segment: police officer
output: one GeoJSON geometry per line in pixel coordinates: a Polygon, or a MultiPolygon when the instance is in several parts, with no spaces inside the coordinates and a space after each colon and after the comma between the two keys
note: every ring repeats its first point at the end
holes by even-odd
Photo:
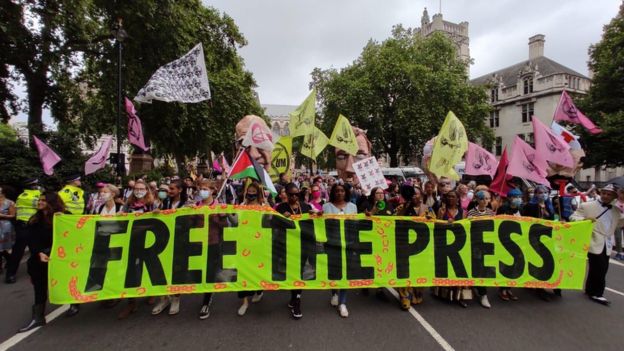
{"type": "Polygon", "coordinates": [[[84,214],[85,208],[85,196],[84,191],[81,187],[81,178],[80,174],[73,174],[65,178],[66,184],[58,193],[65,205],[67,210],[72,214],[84,214]]]}
{"type": "Polygon", "coordinates": [[[18,269],[26,247],[27,246],[28,236],[27,224],[31,216],[36,213],[39,199],[41,195],[38,179],[34,178],[29,178],[24,183],[24,190],[18,197],[16,201],[16,222],[15,226],[16,238],[8,264],[5,280],[6,284],[12,284],[16,282],[16,274],[18,269]]]}

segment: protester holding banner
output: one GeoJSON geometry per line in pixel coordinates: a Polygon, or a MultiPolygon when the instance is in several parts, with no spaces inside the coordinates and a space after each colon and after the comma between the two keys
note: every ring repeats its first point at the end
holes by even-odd
{"type": "Polygon", "coordinates": [[[374,187],[366,200],[362,202],[359,212],[361,213],[365,213],[368,215],[373,215],[388,216],[394,214],[394,208],[390,203],[385,200],[385,193],[382,187],[374,187]]]}
{"type": "Polygon", "coordinates": [[[529,202],[529,203],[524,206],[522,213],[523,216],[538,218],[542,219],[553,220],[555,213],[553,205],[549,197],[549,192],[548,188],[543,185],[537,185],[534,191],[534,195],[529,202]]]}
{"type": "MultiPolygon", "coordinates": [[[[523,206],[522,193],[519,189],[512,189],[508,191],[506,201],[497,210],[497,215],[507,215],[519,217],[521,216],[522,206],[523,206]]],[[[517,301],[518,297],[514,295],[509,287],[500,287],[499,290],[499,296],[501,300],[506,301],[517,301]]]]}
{"type": "Polygon", "coordinates": [[[54,192],[47,192],[38,198],[37,212],[28,220],[27,229],[29,232],[28,241],[28,245],[30,249],[30,256],[27,263],[28,270],[34,290],[34,304],[32,308],[32,317],[30,322],[24,327],[18,330],[18,332],[25,332],[35,328],[46,324],[45,315],[45,307],[48,296],[48,266],[47,264],[51,250],[53,237],[53,218],[56,213],[67,213],[65,206],[60,196],[54,192]]]}
{"type": "MultiPolygon", "coordinates": [[[[242,204],[246,206],[267,206],[268,204],[265,199],[264,194],[260,185],[256,182],[251,182],[247,187],[245,191],[243,203],[242,204]]],[[[256,291],[238,291],[238,297],[242,299],[242,303],[237,312],[238,316],[244,316],[249,306],[249,297],[251,297],[251,302],[256,303],[260,302],[263,296],[263,291],[260,290],[256,291]]]]}
{"type": "MultiPolygon", "coordinates": [[[[490,202],[491,198],[491,192],[484,190],[480,190],[474,195],[477,200],[477,206],[470,210],[467,214],[466,218],[475,218],[487,216],[494,216],[495,212],[490,208],[488,206],[490,202]]],[[[491,308],[490,302],[489,302],[487,294],[487,289],[484,287],[476,287],[477,293],[479,296],[481,306],[485,308],[491,308]]]]}
{"type": "MultiPolygon", "coordinates": [[[[304,203],[300,202],[300,191],[296,184],[292,183],[288,183],[285,189],[288,196],[288,201],[280,204],[275,208],[276,211],[287,217],[294,215],[300,215],[310,213],[311,207],[304,203]]],[[[296,289],[291,291],[291,298],[288,304],[293,318],[298,319],[302,318],[301,301],[302,290],[296,289]]]]}
{"type": "Polygon", "coordinates": [[[578,208],[571,217],[572,221],[586,220],[588,219],[594,222],[588,256],[588,267],[587,278],[585,284],[585,292],[592,301],[606,306],[610,305],[610,301],[603,296],[606,283],[606,275],[608,270],[610,257],[614,241],[613,234],[616,228],[624,223],[624,219],[622,213],[618,207],[614,205],[617,195],[618,187],[614,184],[608,184],[601,190],[599,201],[589,202],[580,204],[578,208]]]}
{"type": "Polygon", "coordinates": [[[311,194],[311,198],[309,202],[309,203],[313,209],[317,211],[321,211],[323,206],[325,202],[322,197],[322,193],[319,185],[320,184],[315,182],[312,186],[310,196],[311,194]]]}
{"type": "Polygon", "coordinates": [[[100,188],[99,193],[99,197],[103,203],[94,209],[95,214],[104,215],[114,215],[121,212],[121,206],[117,203],[116,203],[115,199],[120,196],[120,192],[118,188],[111,184],[106,184],[100,188]]]}
{"type": "MultiPolygon", "coordinates": [[[[329,198],[329,202],[323,206],[323,214],[338,214],[342,215],[357,214],[357,208],[354,203],[347,201],[350,197],[350,190],[347,186],[339,184],[334,184],[330,190],[329,198]]],[[[342,289],[340,290],[332,290],[332,294],[330,302],[331,306],[338,307],[338,311],[341,317],[347,318],[349,314],[346,304],[347,300],[347,290],[342,289]]],[[[346,254],[348,261],[350,252],[348,250],[346,254]]]]}
{"type": "MultiPolygon", "coordinates": [[[[161,210],[172,210],[183,207],[187,204],[187,192],[185,192],[185,187],[180,179],[169,183],[167,198],[163,201],[161,210]]],[[[180,299],[180,295],[178,294],[168,296],[162,296],[158,302],[152,309],[152,315],[157,315],[163,312],[168,306],[169,308],[168,315],[175,315],[179,313],[180,299]]],[[[143,181],[143,186],[146,186],[143,181]]]]}
{"type": "MultiPolygon", "coordinates": [[[[132,182],[133,186],[132,191],[129,192],[127,200],[122,208],[121,212],[126,213],[146,213],[151,212],[155,209],[153,196],[147,189],[147,184],[141,179],[132,182]]],[[[136,298],[128,298],[128,304],[118,313],[118,319],[125,319],[132,313],[137,311],[138,307],[136,298]]],[[[150,300],[151,303],[155,298],[151,297],[150,300]]]]}
{"type": "MultiPolygon", "coordinates": [[[[208,267],[218,267],[221,255],[221,244],[223,236],[223,228],[227,226],[227,215],[213,215],[208,216],[208,267]]],[[[198,196],[202,199],[197,204],[197,206],[213,206],[219,204],[215,196],[218,191],[217,183],[208,179],[204,179],[199,184],[198,196]]],[[[210,315],[210,308],[213,298],[213,293],[204,293],[201,307],[199,313],[199,320],[207,319],[210,315]]],[[[217,269],[208,270],[211,275],[207,276],[207,280],[214,281],[217,274],[217,269]]]]}

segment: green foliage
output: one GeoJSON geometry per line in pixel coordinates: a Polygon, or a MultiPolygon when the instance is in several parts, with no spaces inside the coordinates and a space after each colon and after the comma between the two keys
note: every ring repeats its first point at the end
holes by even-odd
{"type": "MultiPolygon", "coordinates": [[[[157,101],[136,106],[143,125],[144,133],[151,142],[155,155],[172,155],[179,162],[186,157],[204,156],[211,151],[218,153],[224,151],[231,159],[234,129],[235,124],[246,114],[263,114],[252,88],[256,85],[252,75],[244,69],[243,60],[237,55],[237,48],[247,43],[232,19],[212,8],[205,7],[197,0],[156,2],[152,0],[134,1],[121,7],[110,1],[94,1],[102,18],[102,25],[111,27],[119,15],[123,20],[123,26],[129,37],[123,44],[123,76],[124,94],[132,98],[160,66],[178,58],[200,42],[204,47],[206,65],[211,86],[212,101],[195,104],[168,103],[157,101]]],[[[75,117],[70,123],[77,123],[82,133],[94,137],[114,131],[117,99],[117,49],[113,41],[99,42],[94,53],[85,55],[85,70],[75,81],[85,86],[83,90],[76,90],[68,100],[75,102],[73,108],[75,117]]],[[[122,135],[126,135],[127,116],[123,112],[121,127],[122,135]]]]}
{"type": "Polygon", "coordinates": [[[15,130],[9,125],[4,123],[0,123],[0,139],[4,139],[15,140],[17,139],[17,134],[15,130]]]}
{"type": "Polygon", "coordinates": [[[340,70],[315,68],[312,74],[313,79],[311,84],[317,88],[323,116],[321,127],[329,136],[340,112],[348,117],[352,124],[366,130],[374,151],[389,153],[391,166],[398,166],[399,155],[407,162],[416,157],[420,157],[426,141],[437,134],[448,111],[452,110],[464,124],[471,140],[479,138],[486,143],[492,138],[491,130],[483,123],[489,111],[484,88],[469,85],[465,63],[457,57],[454,43],[439,33],[425,39],[413,34],[411,30],[395,26],[391,37],[380,43],[371,40],[364,48],[360,56],[350,65],[340,70]]]}
{"type": "Polygon", "coordinates": [[[624,154],[620,153],[621,142],[624,138],[624,131],[622,127],[624,121],[624,5],[622,5],[618,14],[611,22],[604,27],[603,34],[601,41],[590,47],[589,52],[590,57],[589,66],[594,74],[592,84],[587,97],[578,105],[604,132],[595,136],[584,132],[582,138],[587,146],[587,156],[585,160],[585,166],[591,167],[604,165],[611,166],[619,166],[624,165],[624,154]]]}

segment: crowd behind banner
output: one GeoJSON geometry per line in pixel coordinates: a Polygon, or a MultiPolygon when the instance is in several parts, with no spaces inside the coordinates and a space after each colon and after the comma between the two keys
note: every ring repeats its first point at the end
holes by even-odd
{"type": "MultiPolygon", "coordinates": [[[[278,193],[274,196],[257,181],[248,179],[234,181],[221,179],[169,177],[153,180],[142,177],[130,180],[124,186],[97,182],[97,191],[88,194],[83,191],[79,175],[68,177],[66,185],[58,191],[41,190],[35,178],[24,183],[25,189],[15,203],[0,193],[2,236],[0,242],[2,254],[8,261],[5,281],[14,284],[18,267],[26,245],[31,249],[27,267],[35,289],[35,303],[33,307],[33,319],[22,331],[45,324],[44,314],[48,286],[47,265],[52,245],[52,224],[54,213],[114,215],[121,213],[154,213],[190,206],[224,204],[239,204],[255,206],[269,206],[286,216],[310,213],[335,214],[350,214],[363,213],[369,216],[414,216],[451,222],[463,219],[500,214],[562,221],[593,219],[600,223],[600,219],[578,211],[583,204],[595,203],[603,206],[603,194],[618,194],[613,209],[624,208],[624,192],[610,184],[599,193],[596,188],[584,193],[569,184],[564,193],[554,192],[542,185],[513,189],[503,196],[491,193],[486,185],[479,185],[475,182],[455,182],[443,177],[435,181],[417,177],[409,179],[387,179],[387,189],[375,188],[368,194],[364,194],[358,182],[349,176],[344,180],[329,176],[300,174],[290,181],[283,173],[275,186],[278,193]],[[222,187],[220,198],[215,197],[222,187]]],[[[472,299],[485,308],[491,308],[490,298],[494,293],[502,303],[519,300],[509,286],[489,290],[483,287],[445,286],[430,289],[433,296],[466,307],[472,299]]],[[[154,315],[166,312],[173,315],[180,311],[181,295],[173,293],[169,296],[146,298],[154,315]]],[[[424,302],[426,288],[398,288],[400,308],[405,310],[424,302]]],[[[123,320],[139,309],[138,298],[97,302],[109,308],[119,305],[118,317],[123,320]]],[[[263,291],[238,291],[240,302],[237,313],[244,316],[252,304],[260,302],[264,295],[263,291]]],[[[342,317],[348,317],[347,290],[334,290],[329,296],[330,302],[342,317]]],[[[302,318],[301,290],[292,290],[289,305],[293,319],[302,318]]],[[[617,228],[614,242],[609,238],[601,243],[609,253],[613,244],[616,259],[622,259],[621,228],[617,228]]],[[[205,293],[198,311],[200,320],[209,317],[213,293],[205,293]]],[[[561,290],[533,289],[538,298],[547,301],[561,297],[561,290]]],[[[218,231],[228,226],[233,219],[225,215],[210,218],[213,230],[218,231]]],[[[71,316],[80,312],[80,305],[72,305],[66,314],[71,316]]],[[[385,299],[384,289],[374,289],[374,294],[385,299]]],[[[590,293],[603,299],[598,278],[598,291],[590,293]]],[[[596,287],[586,285],[588,293],[596,287]]]]}

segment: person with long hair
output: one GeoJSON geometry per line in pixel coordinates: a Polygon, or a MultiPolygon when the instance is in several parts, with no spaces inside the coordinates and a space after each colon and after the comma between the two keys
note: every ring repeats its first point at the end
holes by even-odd
{"type": "Polygon", "coordinates": [[[30,256],[27,263],[28,270],[34,290],[34,304],[32,307],[32,317],[30,322],[24,327],[18,330],[18,332],[26,332],[30,330],[46,324],[45,315],[45,307],[48,296],[48,264],[50,252],[52,247],[53,233],[53,218],[56,213],[67,213],[65,206],[59,195],[55,192],[46,192],[38,199],[37,209],[36,213],[30,218],[27,224],[27,228],[29,231],[28,245],[30,249],[30,256]]]}
{"type": "Polygon", "coordinates": [[[322,194],[320,186],[315,182],[312,186],[311,188],[309,205],[316,211],[322,211],[322,208],[325,202],[323,198],[322,199],[322,194]]]}
{"type": "MultiPolygon", "coordinates": [[[[300,200],[300,192],[298,186],[293,183],[288,183],[285,189],[288,196],[288,201],[281,203],[276,207],[276,211],[278,212],[286,217],[290,217],[294,215],[300,215],[312,212],[311,211],[311,206],[300,200]]],[[[297,320],[302,318],[301,301],[302,290],[296,289],[291,291],[291,297],[288,304],[292,317],[297,320]]]]}
{"type": "MultiPolygon", "coordinates": [[[[341,214],[339,215],[357,214],[357,207],[353,203],[349,201],[350,197],[349,187],[341,184],[334,184],[330,191],[329,198],[329,202],[323,205],[323,213],[326,214],[341,214]]],[[[341,289],[339,290],[332,290],[332,294],[330,302],[331,306],[337,307],[340,317],[347,318],[349,314],[346,304],[347,300],[347,289],[341,289]]],[[[351,250],[347,250],[346,254],[347,256],[347,261],[351,259],[356,253],[351,250]]]]}
{"type": "MultiPolygon", "coordinates": [[[[133,186],[132,192],[127,195],[127,199],[121,210],[122,213],[147,213],[155,210],[154,199],[152,195],[147,188],[147,184],[141,179],[132,182],[133,186]]],[[[138,307],[137,302],[137,298],[129,298],[127,305],[122,308],[118,315],[118,320],[126,319],[131,314],[137,311],[138,307]]],[[[156,299],[152,296],[148,301],[151,303],[156,299]]]]}
{"type": "MultiPolygon", "coordinates": [[[[242,204],[248,206],[264,206],[268,205],[264,197],[264,193],[260,185],[256,182],[251,182],[247,187],[244,194],[244,199],[242,204]]],[[[249,308],[250,302],[250,296],[251,298],[251,303],[256,303],[260,302],[263,296],[263,290],[257,291],[239,291],[238,296],[242,301],[241,305],[236,313],[240,316],[244,316],[249,308]]]]}
{"type": "Polygon", "coordinates": [[[374,187],[371,191],[369,196],[361,204],[359,212],[362,212],[368,215],[373,215],[386,216],[394,214],[394,208],[390,202],[386,201],[384,188],[378,187],[374,187]]]}

